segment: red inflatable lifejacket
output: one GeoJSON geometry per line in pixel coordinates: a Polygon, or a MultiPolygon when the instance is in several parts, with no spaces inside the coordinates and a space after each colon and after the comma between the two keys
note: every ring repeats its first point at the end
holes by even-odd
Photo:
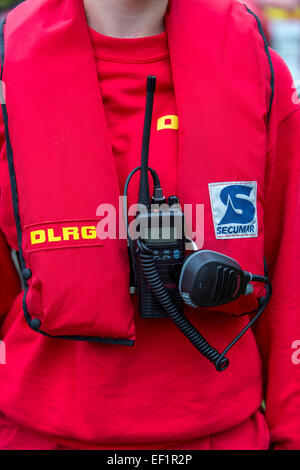
{"type": "MultiPolygon", "coordinates": [[[[109,204],[118,210],[120,192],[99,87],[95,61],[82,0],[27,0],[9,14],[4,29],[4,45],[1,51],[2,77],[6,91],[6,104],[2,107],[6,125],[7,149],[22,271],[25,284],[24,309],[26,320],[32,328],[46,335],[133,345],[135,337],[133,306],[129,293],[129,269],[126,241],[122,239],[99,239],[96,234],[97,217],[96,210],[100,204],[109,204]]],[[[179,135],[178,194],[183,204],[205,204],[204,248],[232,256],[247,271],[263,274],[264,240],[263,212],[268,120],[273,93],[272,67],[266,42],[256,17],[243,5],[227,0],[171,0],[166,18],[166,25],[180,126],[179,135]]],[[[222,310],[237,314],[256,309],[256,294],[235,302],[222,310]]]]}

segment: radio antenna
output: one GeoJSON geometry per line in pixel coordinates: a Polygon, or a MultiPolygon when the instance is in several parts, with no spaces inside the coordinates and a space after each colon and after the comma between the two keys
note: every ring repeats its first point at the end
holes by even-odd
{"type": "Polygon", "coordinates": [[[142,146],[141,165],[141,170],[138,203],[150,208],[151,204],[150,199],[150,194],[148,174],[148,168],[149,152],[150,140],[152,117],[153,110],[154,94],[156,86],[156,76],[147,76],[147,90],[146,103],[145,116],[143,136],[142,146]]]}

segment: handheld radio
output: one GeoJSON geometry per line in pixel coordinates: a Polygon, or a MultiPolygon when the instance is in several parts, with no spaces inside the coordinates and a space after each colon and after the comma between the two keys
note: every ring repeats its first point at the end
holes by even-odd
{"type": "MultiPolygon", "coordinates": [[[[178,309],[182,310],[183,302],[178,289],[179,276],[185,255],[184,216],[181,210],[177,196],[170,196],[167,201],[163,194],[162,189],[156,185],[152,199],[150,201],[150,195],[148,175],[148,161],[154,94],[156,83],[156,77],[150,76],[147,80],[147,93],[142,150],[138,206],[139,212],[137,220],[140,231],[139,246],[143,245],[143,250],[153,251],[153,258],[158,272],[171,297],[178,309]]],[[[143,272],[141,260],[142,251],[138,249],[135,260],[137,273],[137,283],[140,314],[142,318],[160,318],[168,316],[166,312],[162,310],[161,306],[154,294],[143,272]]]]}
{"type": "Polygon", "coordinates": [[[184,230],[184,215],[177,196],[164,197],[157,171],[148,167],[149,149],[156,77],[150,75],[147,79],[147,91],[144,130],[143,134],[141,166],[134,169],[127,178],[124,191],[124,213],[128,239],[128,248],[131,271],[130,292],[138,294],[139,315],[144,319],[163,318],[170,318],[200,353],[212,363],[218,371],[223,371],[230,365],[226,355],[233,346],[251,327],[261,315],[269,302],[272,292],[272,287],[268,277],[255,275],[243,270],[236,261],[224,255],[208,250],[200,250],[187,257],[185,247],[187,241],[184,230]],[[266,296],[259,299],[259,309],[245,327],[221,353],[211,346],[183,313],[183,303],[195,308],[205,308],[226,304],[242,296],[253,292],[252,282],[265,283],[266,296]],[[140,181],[138,203],[138,210],[135,220],[136,236],[133,237],[128,225],[127,197],[128,188],[131,178],[138,171],[140,171],[140,181]],[[153,181],[153,195],[150,199],[149,178],[149,171],[153,181]]]}

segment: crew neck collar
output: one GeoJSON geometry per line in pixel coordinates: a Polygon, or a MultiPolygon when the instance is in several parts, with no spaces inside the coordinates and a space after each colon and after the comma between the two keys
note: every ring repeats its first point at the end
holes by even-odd
{"type": "Polygon", "coordinates": [[[115,38],[103,35],[90,28],[89,29],[96,57],[105,60],[120,62],[149,62],[158,60],[167,57],[169,53],[166,32],[153,36],[137,38],[115,38]]]}

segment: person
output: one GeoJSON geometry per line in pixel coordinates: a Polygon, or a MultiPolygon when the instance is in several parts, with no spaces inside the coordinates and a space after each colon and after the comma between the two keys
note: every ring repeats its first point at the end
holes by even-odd
{"type": "MultiPolygon", "coordinates": [[[[190,449],[232,450],[300,449],[300,372],[295,345],[300,336],[299,291],[296,279],[300,264],[298,234],[300,226],[300,113],[291,76],[282,58],[268,48],[256,17],[241,3],[230,0],[42,0],[26,0],[8,15],[4,28],[4,46],[1,59],[2,77],[6,90],[1,128],[0,207],[1,338],[6,350],[6,363],[0,366],[0,449],[190,449]],[[266,264],[273,287],[271,302],[253,329],[247,332],[228,354],[230,366],[221,374],[199,353],[169,319],[140,319],[136,298],[129,296],[129,274],[126,240],[100,240],[95,234],[97,204],[116,204],[129,172],[140,164],[145,104],[146,76],[157,76],[148,164],[158,172],[165,194],[178,194],[184,204],[204,204],[204,247],[234,258],[247,271],[263,276],[266,264]],[[25,297],[10,255],[12,249],[19,252],[25,297]],[[103,338],[103,342],[75,340],[80,336],[103,338]]],[[[221,351],[249,320],[244,314],[255,309],[265,291],[262,285],[254,285],[255,292],[219,309],[197,310],[187,307],[185,313],[200,332],[221,351]]],[[[129,206],[137,201],[137,181],[133,181],[129,193],[129,206]]]]}

